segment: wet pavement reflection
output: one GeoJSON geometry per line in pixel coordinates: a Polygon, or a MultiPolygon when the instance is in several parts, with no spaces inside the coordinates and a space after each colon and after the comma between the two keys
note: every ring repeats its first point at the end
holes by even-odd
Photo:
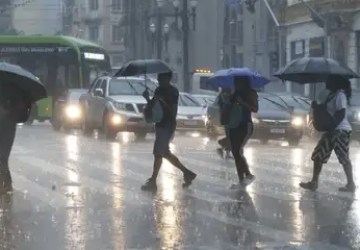
{"type": "MultiPolygon", "coordinates": [[[[219,159],[215,152],[217,143],[201,136],[183,135],[175,137],[171,147],[185,164],[198,173],[198,177],[190,188],[182,188],[182,174],[165,161],[158,179],[158,190],[154,192],[141,192],[140,187],[151,173],[153,136],[138,141],[129,133],[119,134],[115,142],[107,142],[99,133],[87,138],[77,131],[67,133],[56,133],[46,126],[20,127],[11,162],[15,191],[0,198],[0,249],[60,250],[65,249],[272,249],[360,249],[360,216],[359,191],[352,195],[337,192],[337,188],[345,183],[345,177],[334,156],[324,168],[320,189],[315,193],[307,192],[298,188],[299,182],[312,176],[310,156],[314,143],[306,140],[298,147],[291,147],[278,142],[265,145],[252,141],[244,151],[257,180],[245,190],[229,190],[230,185],[236,181],[234,161],[219,159]]],[[[351,151],[355,178],[359,182],[360,146],[355,143],[351,151]]]]}

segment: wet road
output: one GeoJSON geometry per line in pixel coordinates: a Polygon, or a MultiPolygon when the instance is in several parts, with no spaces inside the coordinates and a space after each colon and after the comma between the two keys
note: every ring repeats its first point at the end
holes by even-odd
{"type": "MultiPolygon", "coordinates": [[[[334,156],[324,169],[319,190],[315,193],[299,190],[298,185],[299,181],[311,178],[312,168],[309,159],[314,145],[308,141],[295,148],[274,144],[263,146],[253,141],[246,149],[246,154],[257,179],[246,191],[229,190],[229,186],[237,180],[233,161],[222,161],[214,152],[216,144],[201,137],[179,136],[174,140],[173,149],[188,167],[198,173],[198,177],[190,188],[182,189],[182,175],[165,162],[158,180],[158,189],[156,193],[142,192],[139,188],[152,172],[152,136],[145,141],[137,142],[129,134],[120,134],[117,142],[112,143],[99,138],[88,138],[74,132],[69,134],[53,132],[49,126],[19,127],[11,162],[15,192],[0,198],[0,249],[52,250],[73,249],[95,249],[256,249],[360,249],[360,191],[354,195],[339,193],[336,188],[343,185],[346,180],[334,156]]],[[[360,183],[360,147],[355,143],[351,151],[356,181],[360,183]]]]}

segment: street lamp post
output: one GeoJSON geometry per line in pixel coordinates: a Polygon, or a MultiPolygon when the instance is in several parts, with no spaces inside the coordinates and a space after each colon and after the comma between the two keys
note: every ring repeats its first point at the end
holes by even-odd
{"type": "Polygon", "coordinates": [[[196,9],[198,1],[196,0],[190,0],[190,4],[191,10],[189,13],[189,0],[182,0],[182,10],[179,10],[181,1],[179,0],[174,0],[173,3],[175,8],[176,16],[175,14],[176,20],[177,22],[180,15],[182,25],[183,41],[182,40],[183,48],[183,75],[184,91],[189,92],[190,92],[191,88],[190,81],[189,56],[189,34],[190,30],[189,25],[189,17],[193,17],[193,29],[197,28],[196,27],[195,18],[196,20],[196,9]]]}
{"type": "Polygon", "coordinates": [[[157,24],[156,26],[158,27],[157,32],[157,57],[158,59],[162,59],[162,28],[161,30],[162,24],[162,9],[164,5],[164,0],[157,0],[158,13],[157,14],[157,24]]]}

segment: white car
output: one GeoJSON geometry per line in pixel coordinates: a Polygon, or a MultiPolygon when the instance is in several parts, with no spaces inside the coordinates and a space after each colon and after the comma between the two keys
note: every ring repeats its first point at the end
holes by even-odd
{"type": "Polygon", "coordinates": [[[201,105],[206,106],[208,106],[214,103],[216,98],[216,96],[214,95],[206,95],[194,94],[192,95],[201,105]]]}
{"type": "Polygon", "coordinates": [[[153,131],[153,125],[145,122],[143,115],[143,110],[147,101],[143,98],[142,94],[147,86],[152,95],[157,85],[154,81],[150,80],[145,81],[143,78],[133,77],[113,77],[105,76],[99,78],[91,85],[89,90],[85,95],[81,96],[80,101],[83,115],[82,128],[85,134],[91,133],[93,129],[98,129],[104,132],[107,139],[114,139],[118,132],[134,132],[137,138],[144,138],[148,132],[153,131]]]}
{"type": "Polygon", "coordinates": [[[187,131],[196,132],[205,132],[206,130],[205,124],[206,112],[206,108],[202,105],[190,94],[181,92],[179,98],[178,110],[177,121],[177,130],[187,132],[187,131]]]}

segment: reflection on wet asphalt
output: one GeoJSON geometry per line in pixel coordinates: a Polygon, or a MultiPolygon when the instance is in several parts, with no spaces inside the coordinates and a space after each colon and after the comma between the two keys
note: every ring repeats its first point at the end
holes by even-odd
{"type": "MultiPolygon", "coordinates": [[[[0,200],[0,249],[58,250],[63,249],[261,249],[360,249],[360,212],[359,193],[352,195],[337,192],[337,188],[345,183],[345,178],[334,156],[325,167],[318,192],[313,193],[298,189],[298,182],[311,178],[312,170],[310,156],[314,143],[304,142],[296,148],[273,144],[265,146],[252,142],[246,149],[246,154],[257,180],[245,190],[230,190],[229,186],[237,180],[233,161],[220,160],[215,153],[216,143],[201,137],[177,136],[171,147],[198,176],[192,186],[186,189],[182,188],[182,175],[166,161],[158,180],[158,191],[154,193],[142,192],[140,187],[152,172],[152,135],[146,141],[135,141],[130,134],[120,134],[116,142],[108,142],[101,138],[83,136],[76,131],[69,134],[53,132],[47,125],[19,128],[11,162],[15,190],[13,194],[2,196],[0,200]]],[[[360,147],[355,143],[351,151],[356,181],[360,179],[360,147]]]]}

